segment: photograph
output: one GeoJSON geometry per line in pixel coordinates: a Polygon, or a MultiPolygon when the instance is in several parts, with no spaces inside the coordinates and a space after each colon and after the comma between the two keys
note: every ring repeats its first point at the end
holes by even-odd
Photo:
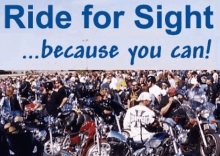
{"type": "Polygon", "coordinates": [[[33,70],[28,71],[2,71],[0,78],[1,134],[1,155],[41,155],[45,156],[58,155],[66,155],[70,156],[81,155],[102,155],[132,155],[135,150],[141,155],[175,155],[175,149],[179,151],[184,155],[201,155],[205,156],[219,153],[219,135],[218,131],[220,115],[220,71],[214,70],[99,70],[41,71],[33,70]]]}
{"type": "Polygon", "coordinates": [[[0,5],[0,142],[0,156],[220,156],[220,52],[220,0],[93,0],[31,0],[1,0],[0,5]]]}

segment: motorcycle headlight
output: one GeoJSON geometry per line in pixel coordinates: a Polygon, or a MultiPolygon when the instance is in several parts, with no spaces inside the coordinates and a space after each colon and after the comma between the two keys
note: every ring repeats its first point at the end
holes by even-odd
{"type": "Polygon", "coordinates": [[[206,119],[207,118],[208,118],[210,114],[210,110],[209,109],[205,109],[201,111],[201,116],[206,119]]]}
{"type": "Polygon", "coordinates": [[[188,135],[187,137],[187,132],[182,131],[178,136],[178,139],[181,144],[185,144],[187,141],[188,135]]]}
{"type": "Polygon", "coordinates": [[[183,129],[181,125],[176,125],[175,129],[179,132],[182,132],[183,129]]]}

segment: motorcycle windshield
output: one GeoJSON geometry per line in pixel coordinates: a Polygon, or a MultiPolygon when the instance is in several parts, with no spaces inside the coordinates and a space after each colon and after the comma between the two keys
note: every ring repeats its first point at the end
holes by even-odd
{"type": "Polygon", "coordinates": [[[183,104],[182,106],[185,111],[186,111],[187,115],[191,118],[195,118],[196,116],[196,112],[199,111],[206,109],[209,109],[212,114],[215,109],[215,105],[211,103],[207,102],[205,95],[205,94],[204,90],[202,90],[198,88],[199,89],[196,89],[192,91],[188,91],[187,98],[188,96],[188,100],[190,103],[190,105],[186,104],[183,104]]]}
{"type": "Polygon", "coordinates": [[[186,113],[189,118],[194,119],[196,118],[196,112],[195,112],[193,108],[192,110],[192,107],[190,105],[186,104],[182,104],[182,107],[183,109],[186,113]]]}

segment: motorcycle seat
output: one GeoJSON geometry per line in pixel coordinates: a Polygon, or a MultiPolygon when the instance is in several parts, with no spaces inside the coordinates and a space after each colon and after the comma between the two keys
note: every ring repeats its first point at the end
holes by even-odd
{"type": "Polygon", "coordinates": [[[132,148],[135,149],[139,149],[145,147],[145,142],[134,142],[133,138],[128,138],[128,141],[132,148]]]}
{"type": "Polygon", "coordinates": [[[145,147],[144,143],[145,145],[144,141],[143,143],[137,143],[133,142],[131,145],[133,149],[140,149],[144,147],[145,147]]]}

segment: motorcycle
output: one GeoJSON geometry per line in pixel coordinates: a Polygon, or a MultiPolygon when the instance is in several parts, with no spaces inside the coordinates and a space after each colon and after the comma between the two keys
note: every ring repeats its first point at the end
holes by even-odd
{"type": "Polygon", "coordinates": [[[113,150],[111,151],[111,155],[117,155],[136,156],[146,155],[149,156],[158,156],[171,155],[173,154],[177,156],[183,156],[181,148],[180,143],[185,142],[186,138],[186,133],[183,129],[181,125],[177,125],[175,121],[172,120],[174,119],[168,118],[166,119],[162,117],[159,117],[158,120],[159,124],[163,127],[164,132],[158,132],[154,134],[151,138],[146,141],[144,141],[141,143],[134,142],[132,138],[127,138],[121,134],[115,131],[111,131],[108,135],[107,139],[108,141],[111,145],[113,150]],[[119,149],[121,150],[116,150],[119,149]]]}
{"type": "Polygon", "coordinates": [[[110,145],[104,141],[101,134],[101,130],[99,127],[102,125],[99,118],[95,112],[91,109],[86,108],[81,110],[84,113],[77,116],[80,116],[76,119],[81,121],[81,122],[71,126],[78,127],[78,128],[74,130],[69,130],[72,128],[68,128],[67,123],[60,120],[59,121],[59,116],[57,119],[52,117],[49,118],[49,139],[44,145],[44,156],[61,155],[61,156],[86,155],[91,155],[99,153],[99,154],[104,155],[108,155],[108,150],[109,152],[110,145]],[[60,128],[63,127],[63,129],[60,128]]]}
{"type": "Polygon", "coordinates": [[[191,92],[187,95],[192,95],[188,97],[190,104],[183,104],[177,99],[176,99],[181,105],[181,106],[186,113],[188,117],[188,118],[184,126],[184,128],[188,133],[188,138],[185,144],[183,144],[183,150],[187,152],[195,152],[199,151],[201,156],[209,156],[214,155],[219,156],[220,154],[220,138],[219,136],[217,124],[215,119],[213,113],[215,109],[215,105],[208,102],[207,101],[205,96],[198,93],[191,93],[191,92]]]}

